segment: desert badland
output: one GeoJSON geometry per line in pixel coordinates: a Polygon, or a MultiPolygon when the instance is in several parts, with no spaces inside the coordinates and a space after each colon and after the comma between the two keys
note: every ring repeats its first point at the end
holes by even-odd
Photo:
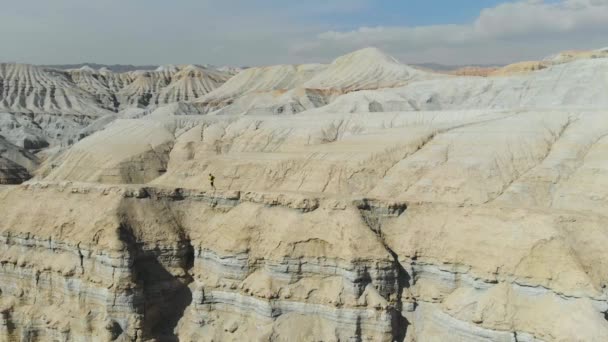
{"type": "Polygon", "coordinates": [[[339,57],[329,64],[278,65],[240,69],[193,65],[166,65],[157,69],[122,72],[86,67],[66,70],[16,63],[0,64],[0,225],[0,336],[3,341],[462,341],[608,341],[608,252],[608,61],[608,49],[563,52],[546,59],[498,67],[441,72],[410,66],[373,47],[339,57]]]}

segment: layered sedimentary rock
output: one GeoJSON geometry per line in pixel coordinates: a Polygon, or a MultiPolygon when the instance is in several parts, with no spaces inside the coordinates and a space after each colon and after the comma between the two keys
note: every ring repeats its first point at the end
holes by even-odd
{"type": "Polygon", "coordinates": [[[19,184],[31,178],[30,174],[25,167],[24,167],[9,159],[0,156],[0,184],[19,184]]]}
{"type": "Polygon", "coordinates": [[[133,81],[128,85],[119,91],[118,95],[119,101],[124,107],[139,106],[144,107],[152,103],[151,101],[154,96],[160,93],[161,89],[166,88],[171,82],[173,73],[168,70],[163,70],[161,71],[139,71],[133,72],[133,81]]]}
{"type": "Polygon", "coordinates": [[[13,144],[2,136],[0,134],[0,156],[6,159],[8,159],[20,165],[27,170],[34,171],[37,167],[39,163],[37,156],[20,147],[13,144]]]}
{"type": "Polygon", "coordinates": [[[122,107],[138,106],[143,107],[150,105],[164,104],[182,101],[191,101],[212,91],[217,88],[229,79],[231,75],[216,70],[199,67],[192,65],[188,65],[181,67],[161,67],[154,71],[150,71],[132,72],[133,81],[118,92],[119,101],[122,107]]]}
{"type": "MultiPolygon", "coordinates": [[[[482,110],[429,112],[357,114],[306,114],[284,118],[246,117],[234,121],[208,117],[175,138],[165,174],[151,181],[162,189],[195,188],[207,190],[153,190],[137,192],[142,201],[159,196],[167,199],[154,206],[155,212],[178,223],[193,248],[193,260],[186,274],[192,300],[180,312],[178,322],[165,328],[181,340],[267,339],[372,340],[552,341],[557,340],[603,341],[608,335],[608,324],[603,317],[608,308],[605,290],[603,217],[606,207],[605,167],[602,162],[608,125],[603,111],[576,110],[567,112],[553,110],[503,111],[482,110]],[[215,174],[217,191],[208,186],[207,173],[215,174]],[[167,195],[152,195],[156,191],[169,191],[167,195]],[[222,214],[206,216],[208,210],[222,214]]],[[[168,224],[134,205],[132,209],[153,222],[144,231],[158,229],[168,224]]],[[[176,281],[174,291],[181,291],[183,280],[176,281]]]]}
{"type": "Polygon", "coordinates": [[[53,169],[47,177],[48,180],[65,179],[80,181],[110,183],[145,183],[157,177],[165,172],[168,159],[168,154],[173,144],[173,135],[160,123],[148,120],[137,121],[124,119],[115,121],[108,127],[97,134],[86,138],[77,143],[67,152],[60,165],[53,169]]]}
{"type": "Polygon", "coordinates": [[[192,100],[218,87],[232,75],[212,69],[203,68],[190,65],[149,71],[141,71],[114,73],[107,69],[95,70],[86,66],[78,69],[60,70],[22,64],[0,64],[0,133],[13,143],[34,152],[48,147],[65,149],[100,128],[99,121],[108,122],[115,116],[132,107],[143,107],[192,100]]]}
{"type": "Polygon", "coordinates": [[[43,123],[40,119],[47,118],[51,118],[51,116],[37,115],[32,116],[19,114],[5,113],[0,113],[0,135],[15,145],[30,150],[38,150],[47,147],[53,142],[57,142],[57,138],[62,137],[61,126],[57,127],[53,130],[49,127],[42,127],[43,123]],[[44,128],[50,128],[47,130],[44,128]]]}
{"type": "Polygon", "coordinates": [[[206,111],[209,112],[229,106],[236,100],[244,96],[255,97],[256,94],[283,91],[294,88],[302,84],[314,76],[318,72],[325,69],[326,66],[318,64],[312,64],[308,65],[282,65],[266,67],[252,68],[247,69],[241,72],[230,79],[223,85],[217,89],[203,96],[195,101],[206,111]]]}
{"type": "Polygon", "coordinates": [[[92,336],[107,340],[161,340],[268,339],[289,340],[297,336],[328,340],[344,339],[393,340],[394,325],[402,319],[399,309],[403,277],[393,257],[364,218],[379,219],[400,216],[405,208],[403,204],[256,193],[211,193],[142,188],[92,187],[65,184],[61,185],[33,184],[0,192],[3,201],[11,203],[3,207],[1,265],[4,327],[2,334],[10,339],[29,338],[33,340],[61,339],[76,340],[92,336]],[[26,201],[33,193],[41,200],[34,206],[26,201]],[[61,307],[62,317],[48,315],[61,307]],[[47,307],[41,311],[33,311],[34,305],[47,307]]]}
{"type": "Polygon", "coordinates": [[[324,106],[342,94],[363,90],[402,86],[414,81],[441,77],[440,75],[421,71],[403,64],[375,48],[366,48],[338,58],[328,65],[286,65],[246,69],[231,79],[221,87],[195,101],[206,112],[214,112],[218,114],[293,114],[307,110],[324,106]]]}
{"type": "MultiPolygon", "coordinates": [[[[32,157],[36,178],[20,186],[0,185],[0,336],[7,341],[215,341],[222,340],[319,341],[604,341],[608,339],[605,213],[608,209],[608,126],[606,88],[607,59],[598,58],[549,63],[543,69],[499,77],[457,77],[414,70],[371,48],[338,59],[330,65],[282,66],[247,69],[193,103],[154,104],[98,117],[75,116],[83,125],[64,128],[39,113],[2,114],[0,130],[11,150],[0,158],[32,157]],[[70,137],[74,145],[51,155],[46,149],[35,156],[23,149],[26,145],[34,152],[47,141],[51,146],[70,137]],[[36,169],[39,156],[47,159],[36,169]]],[[[183,88],[206,85],[194,79],[209,69],[194,67],[184,74],[183,88]]],[[[171,85],[182,66],[165,66],[154,72],[169,75],[171,85]]],[[[18,180],[19,170],[0,159],[0,178],[9,168],[18,180]]],[[[194,93],[178,91],[168,98],[191,98],[194,93]]],[[[117,78],[115,84],[131,84],[132,80],[117,78]]],[[[151,98],[169,88],[156,87],[151,98]]],[[[101,71],[98,80],[109,80],[101,71]]]]}
{"type": "Polygon", "coordinates": [[[106,112],[93,95],[75,85],[66,74],[60,71],[23,64],[4,64],[0,65],[0,109],[7,112],[57,114],[76,114],[101,115],[106,112]]]}
{"type": "Polygon", "coordinates": [[[408,66],[401,63],[392,57],[375,48],[366,48],[338,58],[331,63],[326,69],[318,73],[311,79],[304,83],[303,87],[313,89],[325,89],[342,93],[353,92],[351,91],[395,87],[404,85],[415,80],[424,79],[434,77],[427,73],[408,66]]]}
{"type": "Polygon", "coordinates": [[[608,99],[605,95],[607,88],[604,76],[608,70],[608,58],[600,59],[583,59],[568,63],[555,65],[539,71],[503,77],[453,77],[415,82],[403,87],[350,93],[337,98],[327,106],[318,110],[321,112],[352,112],[405,111],[469,109],[488,109],[571,108],[604,109],[608,104],[608,99]]]}
{"type": "Polygon", "coordinates": [[[39,164],[39,158],[25,150],[19,147],[14,145],[0,135],[0,184],[19,184],[31,178],[31,174],[35,171],[39,164]]]}
{"type": "Polygon", "coordinates": [[[70,76],[73,82],[80,88],[94,95],[95,97],[104,107],[116,110],[119,104],[113,90],[113,86],[108,82],[113,78],[103,72],[99,72],[87,66],[84,66],[78,69],[68,70],[70,76]]]}
{"type": "Polygon", "coordinates": [[[191,101],[212,91],[220,86],[227,81],[230,77],[229,75],[216,70],[203,68],[192,65],[187,65],[173,75],[172,83],[162,90],[158,97],[157,102],[162,104],[184,101],[191,101]]]}
{"type": "Polygon", "coordinates": [[[4,337],[43,340],[54,338],[73,340],[99,335],[103,340],[219,340],[265,339],[280,340],[423,340],[528,341],[569,340],[602,341],[608,336],[604,312],[608,310],[605,288],[603,216],[553,208],[528,208],[492,203],[472,207],[443,203],[403,202],[313,195],[228,191],[197,191],[167,188],[37,183],[0,190],[2,202],[2,282],[4,337]],[[61,306],[62,317],[50,315],[61,306]],[[32,309],[43,304],[46,310],[32,309]]]}

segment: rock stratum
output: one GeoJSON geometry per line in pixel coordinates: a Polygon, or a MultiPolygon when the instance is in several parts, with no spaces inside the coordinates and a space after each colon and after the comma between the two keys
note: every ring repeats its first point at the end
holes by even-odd
{"type": "Polygon", "coordinates": [[[0,334],[5,341],[496,341],[608,341],[607,211],[608,207],[608,59],[599,53],[566,52],[541,62],[520,63],[477,76],[445,75],[411,68],[375,49],[365,49],[336,59],[332,64],[284,65],[244,69],[228,80],[223,71],[194,66],[165,66],[155,70],[119,74],[85,68],[59,72],[31,66],[39,80],[60,76],[66,89],[54,91],[69,100],[48,106],[42,90],[29,86],[9,93],[39,100],[6,105],[0,119],[0,334]],[[96,103],[97,111],[90,111],[77,103],[96,103]],[[214,188],[209,184],[208,174],[216,176],[214,188]]]}

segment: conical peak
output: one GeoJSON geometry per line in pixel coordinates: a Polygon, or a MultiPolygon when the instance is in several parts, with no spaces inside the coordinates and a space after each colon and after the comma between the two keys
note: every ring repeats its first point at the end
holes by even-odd
{"type": "Polygon", "coordinates": [[[391,63],[402,64],[391,56],[379,49],[374,47],[369,47],[367,48],[361,49],[340,57],[335,60],[334,64],[349,62],[359,61],[381,63],[391,63]]]}

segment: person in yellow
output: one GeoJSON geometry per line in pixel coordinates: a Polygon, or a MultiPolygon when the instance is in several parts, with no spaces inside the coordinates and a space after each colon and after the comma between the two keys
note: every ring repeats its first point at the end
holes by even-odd
{"type": "Polygon", "coordinates": [[[214,182],[215,178],[210,172],[209,174],[209,178],[210,186],[215,189],[214,182]]]}

